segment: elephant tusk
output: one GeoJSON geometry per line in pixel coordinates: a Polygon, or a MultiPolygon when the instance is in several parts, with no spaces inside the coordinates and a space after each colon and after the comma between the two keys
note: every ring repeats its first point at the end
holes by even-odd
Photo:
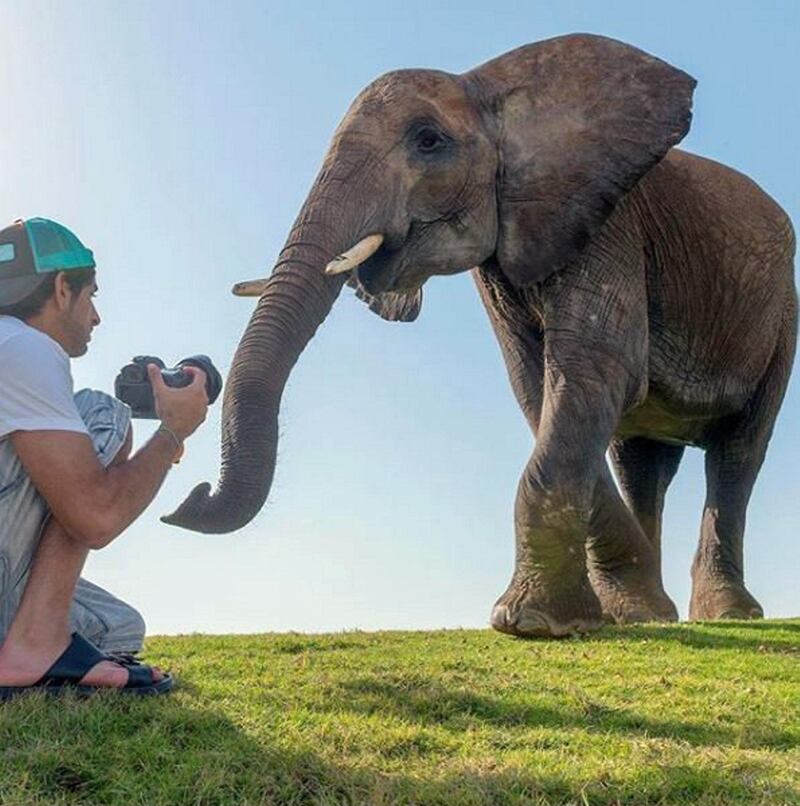
{"type": "Polygon", "coordinates": [[[240,282],[235,284],[232,289],[232,293],[237,296],[246,297],[254,297],[261,296],[267,284],[268,279],[262,279],[240,282]]]}
{"type": "Polygon", "coordinates": [[[327,275],[335,275],[349,271],[355,268],[365,261],[378,250],[384,239],[383,234],[373,234],[364,238],[349,249],[336,257],[324,268],[327,275]]]}

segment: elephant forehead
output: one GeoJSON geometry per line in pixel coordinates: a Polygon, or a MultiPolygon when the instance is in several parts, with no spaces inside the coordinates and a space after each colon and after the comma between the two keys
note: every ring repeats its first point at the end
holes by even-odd
{"type": "Polygon", "coordinates": [[[388,73],[375,80],[358,97],[351,110],[351,114],[375,117],[384,122],[401,123],[411,118],[428,115],[454,126],[464,125],[473,121],[476,113],[462,80],[458,77],[442,71],[426,70],[401,70],[388,73]]]}

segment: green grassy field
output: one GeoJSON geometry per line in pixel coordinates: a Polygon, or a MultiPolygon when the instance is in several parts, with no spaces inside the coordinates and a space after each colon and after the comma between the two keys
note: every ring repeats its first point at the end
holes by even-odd
{"type": "Polygon", "coordinates": [[[0,707],[0,804],[134,804],[144,806],[208,806],[219,804],[440,804],[508,806],[515,804],[719,804],[800,804],[800,620],[611,628],[591,637],[557,642],[516,640],[486,631],[323,635],[193,636],[151,639],[147,655],[177,673],[181,688],[171,697],[137,702],[103,694],[87,702],[31,697],[0,707]]]}

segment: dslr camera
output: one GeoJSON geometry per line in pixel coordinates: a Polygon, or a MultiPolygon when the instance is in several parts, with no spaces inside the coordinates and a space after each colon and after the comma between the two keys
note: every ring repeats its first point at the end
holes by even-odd
{"type": "Polygon", "coordinates": [[[165,384],[170,387],[177,388],[188,386],[192,381],[192,374],[184,371],[185,366],[197,367],[206,373],[206,389],[209,405],[216,401],[221,391],[223,383],[221,375],[207,355],[196,355],[179,361],[175,367],[169,369],[160,358],[152,356],[137,356],[128,364],[121,369],[115,381],[114,390],[117,398],[131,407],[133,417],[143,419],[157,419],[153,391],[147,372],[147,364],[154,364],[158,366],[165,384]]]}

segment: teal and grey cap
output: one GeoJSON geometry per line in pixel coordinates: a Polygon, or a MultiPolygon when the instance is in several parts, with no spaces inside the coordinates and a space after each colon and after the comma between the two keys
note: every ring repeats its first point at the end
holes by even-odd
{"type": "Polygon", "coordinates": [[[34,293],[48,273],[96,267],[93,255],[70,230],[54,221],[42,218],[32,218],[25,220],[19,219],[0,231],[0,307],[15,305],[34,293]]]}

